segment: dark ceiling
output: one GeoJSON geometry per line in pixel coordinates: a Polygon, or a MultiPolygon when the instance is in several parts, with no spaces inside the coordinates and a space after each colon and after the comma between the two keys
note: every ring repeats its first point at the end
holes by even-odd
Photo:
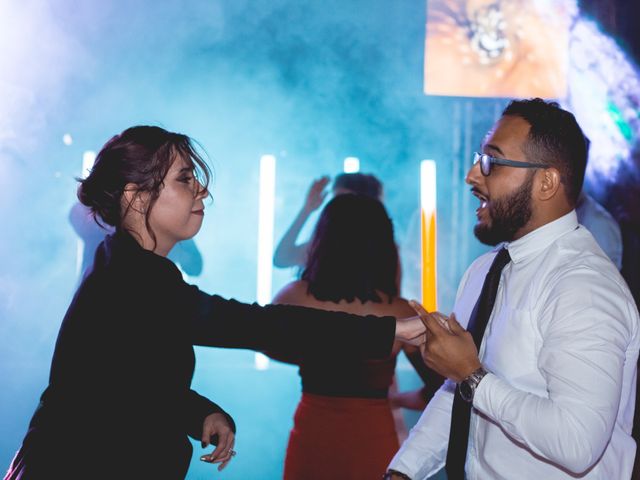
{"type": "Polygon", "coordinates": [[[626,52],[631,55],[636,64],[640,64],[640,29],[638,24],[640,21],[640,3],[636,0],[580,0],[580,5],[583,12],[597,20],[604,30],[618,40],[619,44],[623,47],[626,52]]]}

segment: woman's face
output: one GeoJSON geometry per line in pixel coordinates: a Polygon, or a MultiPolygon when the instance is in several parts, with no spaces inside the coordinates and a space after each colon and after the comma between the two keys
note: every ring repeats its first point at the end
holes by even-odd
{"type": "Polygon", "coordinates": [[[200,230],[204,216],[204,198],[208,195],[207,191],[195,177],[192,166],[179,156],[169,170],[160,189],[158,197],[149,214],[149,223],[156,237],[157,242],[156,253],[166,255],[177,242],[193,237],[200,230]]]}

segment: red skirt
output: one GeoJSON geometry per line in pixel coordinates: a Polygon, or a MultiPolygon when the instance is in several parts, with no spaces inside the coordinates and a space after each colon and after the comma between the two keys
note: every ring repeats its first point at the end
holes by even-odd
{"type": "Polygon", "coordinates": [[[388,399],[348,398],[303,394],[294,416],[294,426],[290,434],[285,463],[284,480],[375,480],[381,478],[399,447],[398,439],[388,399]]]}

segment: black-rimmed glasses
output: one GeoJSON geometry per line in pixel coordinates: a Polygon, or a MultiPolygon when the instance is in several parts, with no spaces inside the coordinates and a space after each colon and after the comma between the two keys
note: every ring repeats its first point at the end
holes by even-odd
{"type": "Polygon", "coordinates": [[[483,154],[478,152],[474,152],[474,165],[480,162],[480,169],[483,176],[489,176],[491,172],[491,165],[494,164],[520,168],[549,168],[550,166],[546,164],[533,163],[509,160],[493,157],[487,154],[483,154]]]}

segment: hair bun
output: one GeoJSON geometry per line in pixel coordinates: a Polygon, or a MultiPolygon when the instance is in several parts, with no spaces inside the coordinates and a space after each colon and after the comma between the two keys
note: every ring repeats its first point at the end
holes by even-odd
{"type": "Polygon", "coordinates": [[[106,190],[95,181],[95,177],[92,172],[87,178],[80,180],[80,184],[78,188],[77,195],[80,202],[91,210],[93,214],[99,216],[102,221],[111,226],[116,226],[119,221],[120,211],[119,196],[106,190]]]}

